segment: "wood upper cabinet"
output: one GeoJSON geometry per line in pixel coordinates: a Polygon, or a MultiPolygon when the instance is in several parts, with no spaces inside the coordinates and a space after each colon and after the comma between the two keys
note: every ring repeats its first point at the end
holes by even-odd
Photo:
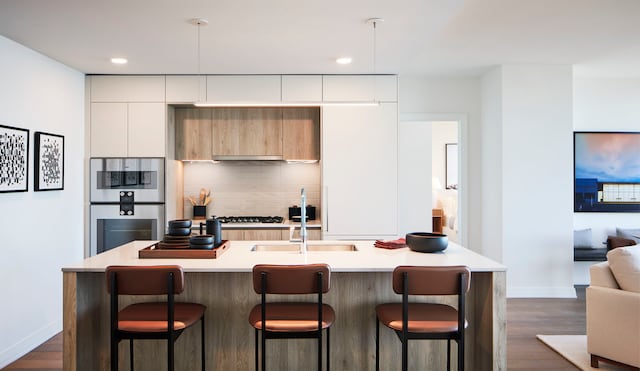
{"type": "Polygon", "coordinates": [[[177,160],[211,160],[212,152],[212,110],[199,108],[175,108],[175,131],[175,154],[177,160]]]}
{"type": "Polygon", "coordinates": [[[282,141],[282,108],[242,108],[217,108],[212,110],[212,149],[213,159],[239,159],[255,157],[274,157],[271,159],[282,159],[283,150],[282,141]]]}
{"type": "Polygon", "coordinates": [[[283,158],[286,160],[320,160],[320,109],[317,107],[301,107],[299,108],[283,108],[282,144],[283,142],[283,158]]]}

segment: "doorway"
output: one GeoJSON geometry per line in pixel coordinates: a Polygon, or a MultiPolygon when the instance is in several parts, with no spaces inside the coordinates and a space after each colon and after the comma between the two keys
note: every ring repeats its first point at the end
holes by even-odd
{"type": "Polygon", "coordinates": [[[445,115],[411,114],[400,118],[398,135],[399,147],[398,167],[399,181],[398,185],[399,195],[399,236],[412,232],[433,230],[433,215],[441,213],[442,232],[449,236],[450,241],[465,245],[466,227],[466,201],[465,172],[466,168],[464,134],[466,118],[464,115],[445,115]]]}

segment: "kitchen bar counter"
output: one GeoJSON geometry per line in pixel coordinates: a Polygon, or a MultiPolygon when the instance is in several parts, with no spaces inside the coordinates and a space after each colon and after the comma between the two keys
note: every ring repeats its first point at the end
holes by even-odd
{"type": "MultiPolygon", "coordinates": [[[[467,317],[470,325],[467,331],[466,365],[468,370],[506,370],[506,324],[505,267],[491,260],[453,243],[444,253],[422,254],[406,249],[386,250],[373,247],[373,241],[339,241],[356,245],[357,252],[254,252],[250,249],[256,244],[287,244],[273,241],[232,241],[229,249],[217,259],[137,259],[138,251],[154,241],[135,241],[64,268],[64,370],[107,370],[109,366],[108,296],[104,276],[105,267],[116,264],[131,265],[178,264],[185,269],[186,290],[177,300],[199,302],[207,305],[207,369],[228,370],[253,370],[253,330],[247,321],[248,312],[259,300],[252,287],[251,270],[254,265],[263,263],[284,264],[328,263],[332,269],[332,286],[324,301],[335,307],[337,319],[331,330],[331,367],[338,370],[373,370],[375,360],[375,305],[380,302],[401,300],[391,289],[391,271],[398,265],[468,265],[472,271],[471,286],[467,302],[467,317]]],[[[314,368],[316,342],[305,340],[289,341],[281,340],[268,342],[268,362],[274,370],[295,370],[314,368]]],[[[416,341],[410,345],[410,369],[441,369],[446,362],[446,342],[416,341]]],[[[199,329],[188,329],[176,343],[176,369],[194,369],[199,367],[199,329]]],[[[156,370],[165,359],[165,347],[155,342],[137,342],[136,370],[156,370]]],[[[400,344],[394,333],[381,328],[381,365],[384,370],[398,369],[400,360],[400,344]]],[[[120,353],[121,368],[128,362],[128,345],[123,341],[120,353]]],[[[439,297],[438,302],[455,303],[455,298],[439,297]]],[[[312,241],[313,244],[335,244],[335,241],[312,241]]],[[[123,297],[122,305],[129,302],[123,297]]]]}

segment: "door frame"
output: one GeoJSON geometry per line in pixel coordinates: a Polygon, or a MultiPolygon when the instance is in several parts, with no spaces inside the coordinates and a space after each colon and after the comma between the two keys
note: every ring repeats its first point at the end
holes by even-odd
{"type": "Polygon", "coordinates": [[[468,223],[469,219],[468,204],[469,185],[468,176],[468,163],[467,158],[468,146],[467,142],[468,134],[468,115],[463,113],[419,113],[401,113],[399,116],[399,125],[408,122],[454,121],[458,123],[458,163],[459,175],[458,202],[458,217],[460,221],[458,231],[460,244],[468,248],[468,223]]]}

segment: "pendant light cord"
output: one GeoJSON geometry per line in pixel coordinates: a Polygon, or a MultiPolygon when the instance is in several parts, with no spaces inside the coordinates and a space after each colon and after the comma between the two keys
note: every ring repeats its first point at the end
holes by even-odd
{"type": "Polygon", "coordinates": [[[374,79],[377,69],[376,60],[377,52],[376,48],[377,44],[377,30],[376,26],[378,21],[374,21],[373,24],[373,69],[374,79]]]}
{"type": "Polygon", "coordinates": [[[200,18],[194,18],[189,20],[189,23],[197,27],[197,75],[198,83],[197,102],[201,102],[203,101],[201,93],[201,27],[208,25],[208,21],[204,19],[200,18]]]}

